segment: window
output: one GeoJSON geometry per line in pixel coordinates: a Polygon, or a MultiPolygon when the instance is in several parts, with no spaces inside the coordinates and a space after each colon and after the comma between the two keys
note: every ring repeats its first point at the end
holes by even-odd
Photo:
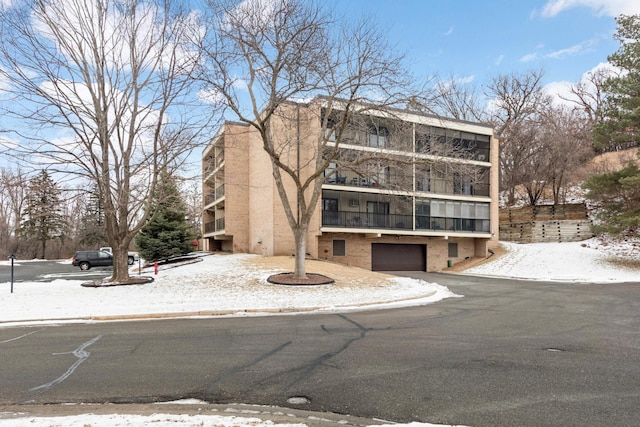
{"type": "Polygon", "coordinates": [[[338,211],[338,199],[327,198],[323,198],[322,201],[323,207],[323,211],[338,211]]]}
{"type": "Polygon", "coordinates": [[[333,256],[346,256],[346,241],[344,240],[334,240],[332,241],[333,245],[333,256]]]}
{"type": "Polygon", "coordinates": [[[338,199],[324,198],[326,199],[322,199],[322,225],[340,225],[340,214],[338,211],[338,199]]]}
{"type": "Polygon", "coordinates": [[[458,256],[458,243],[448,243],[448,257],[451,258],[457,258],[458,256]]]}
{"type": "Polygon", "coordinates": [[[385,140],[389,133],[388,132],[387,128],[383,127],[373,127],[369,129],[368,138],[368,144],[370,147],[381,148],[385,148],[385,140]]]}

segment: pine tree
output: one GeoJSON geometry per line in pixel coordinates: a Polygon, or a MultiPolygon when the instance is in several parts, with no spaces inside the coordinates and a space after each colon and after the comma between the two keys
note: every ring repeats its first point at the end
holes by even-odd
{"type": "Polygon", "coordinates": [[[80,242],[83,246],[90,247],[99,244],[103,245],[107,241],[105,229],[104,216],[104,212],[99,198],[97,194],[97,189],[95,189],[89,196],[86,204],[86,208],[81,220],[80,231],[80,242]]]}
{"type": "Polygon", "coordinates": [[[57,185],[49,175],[47,171],[43,170],[40,174],[31,181],[28,189],[25,208],[23,209],[21,225],[19,232],[21,236],[39,243],[41,249],[41,253],[43,260],[45,257],[46,245],[49,240],[64,238],[64,232],[67,226],[63,210],[61,199],[61,192],[57,185]]]}
{"type": "Polygon", "coordinates": [[[608,61],[623,72],[618,75],[607,79],[603,86],[605,97],[603,109],[603,119],[596,126],[594,130],[595,148],[611,151],[640,145],[640,15],[621,15],[615,19],[618,25],[615,37],[620,43],[618,51],[608,57],[608,61]]]}
{"type": "Polygon", "coordinates": [[[613,234],[619,234],[625,231],[637,232],[640,228],[640,168],[635,164],[630,163],[623,169],[619,171],[597,175],[591,177],[582,185],[588,190],[587,197],[600,203],[601,207],[598,214],[600,224],[596,225],[596,230],[609,232],[613,234]]]}
{"type": "Polygon", "coordinates": [[[154,198],[154,213],[149,222],[136,237],[136,246],[142,258],[149,261],[157,261],[185,254],[191,251],[191,246],[194,236],[191,227],[186,218],[186,209],[175,182],[171,177],[164,177],[163,182],[154,198]]]}

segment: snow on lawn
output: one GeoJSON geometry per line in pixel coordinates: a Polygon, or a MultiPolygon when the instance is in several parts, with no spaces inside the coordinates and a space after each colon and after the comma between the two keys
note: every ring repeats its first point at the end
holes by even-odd
{"type": "MultiPolygon", "coordinates": [[[[370,281],[359,279],[337,280],[336,284],[298,287],[277,285],[266,282],[267,277],[283,269],[261,267],[259,262],[262,257],[255,255],[238,254],[203,256],[202,262],[171,268],[161,268],[154,282],[143,285],[136,285],[94,288],[79,286],[83,281],[71,280],[57,280],[49,283],[31,282],[14,284],[14,293],[0,293],[0,322],[28,320],[84,319],[115,316],[139,316],[168,313],[198,315],[246,315],[271,312],[318,311],[344,311],[365,306],[374,307],[423,304],[454,296],[446,287],[420,280],[379,275],[385,280],[375,279],[370,281]]],[[[371,273],[362,269],[362,276],[371,273]]]]}
{"type": "Polygon", "coordinates": [[[640,281],[640,270],[625,267],[609,262],[613,259],[640,260],[640,255],[632,244],[627,245],[623,244],[603,246],[602,242],[594,238],[580,242],[519,244],[508,242],[501,242],[508,252],[494,260],[478,266],[467,269],[464,273],[541,280],[605,283],[612,282],[640,281]]]}
{"type": "MultiPolygon", "coordinates": [[[[145,427],[149,426],[158,427],[174,427],[178,426],[185,427],[307,427],[305,423],[277,423],[270,420],[264,420],[260,418],[244,418],[232,416],[208,415],[185,415],[163,414],[141,415],[120,414],[102,415],[85,414],[72,416],[20,418],[9,420],[0,420],[0,427],[22,427],[26,425],[33,427],[54,427],[58,426],[75,427],[145,427]]],[[[398,424],[394,423],[385,425],[374,424],[370,427],[436,427],[441,425],[414,422],[407,424],[398,424]]],[[[317,424],[319,419],[313,419],[314,424],[317,424]]],[[[327,423],[328,427],[336,423],[327,423]]],[[[348,425],[348,420],[342,424],[348,425]]]]}

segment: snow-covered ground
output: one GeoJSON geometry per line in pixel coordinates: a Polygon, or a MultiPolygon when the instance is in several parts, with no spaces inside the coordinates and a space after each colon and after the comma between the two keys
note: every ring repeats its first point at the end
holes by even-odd
{"type": "MultiPolygon", "coordinates": [[[[345,276],[346,267],[331,265],[336,276],[336,284],[298,287],[276,285],[266,282],[269,276],[286,270],[276,267],[266,267],[260,262],[263,258],[256,255],[204,255],[199,262],[173,268],[161,267],[157,276],[150,271],[143,274],[152,276],[156,279],[149,284],[93,288],[81,286],[82,280],[56,280],[52,282],[40,282],[14,283],[14,293],[9,293],[10,284],[0,284],[0,325],[18,321],[50,321],[67,319],[96,320],[174,315],[208,315],[241,316],[306,312],[325,312],[346,311],[370,307],[374,308],[423,304],[454,296],[446,287],[420,280],[390,276],[355,269],[356,275],[345,276]]],[[[14,268],[28,268],[28,263],[15,263],[14,268]]]]}
{"type": "Polygon", "coordinates": [[[627,267],[615,260],[632,264],[635,260],[636,266],[640,265],[640,242],[632,241],[614,243],[601,241],[595,238],[580,242],[519,244],[507,242],[501,244],[508,250],[507,254],[497,258],[493,261],[468,269],[463,273],[541,280],[605,283],[612,282],[640,281],[640,269],[627,267]]]}
{"type": "MultiPolygon", "coordinates": [[[[443,286],[414,279],[379,276],[369,272],[354,270],[348,276],[337,270],[339,278],[335,284],[309,287],[274,286],[266,281],[267,276],[283,270],[276,268],[265,268],[259,257],[251,255],[214,255],[204,257],[202,262],[160,271],[154,282],[145,285],[96,288],[80,287],[80,281],[57,280],[49,283],[16,283],[10,295],[8,283],[0,284],[0,326],[23,324],[25,320],[58,321],[62,319],[91,319],[156,315],[166,313],[197,315],[215,315],[238,316],[292,313],[303,311],[327,312],[433,303],[444,298],[457,296],[443,286]]],[[[492,261],[468,270],[463,273],[543,280],[594,282],[611,282],[640,281],[640,270],[609,263],[612,258],[640,261],[640,245],[637,241],[614,245],[591,239],[586,242],[526,244],[503,243],[508,252],[492,261]]],[[[304,421],[281,425],[264,417],[242,418],[226,415],[166,414],[159,412],[147,415],[129,415],[119,414],[103,415],[87,414],[62,417],[22,417],[0,420],[0,427],[28,425],[38,427],[59,426],[189,426],[305,426],[304,421]]],[[[412,423],[411,427],[426,427],[432,424],[412,423]]],[[[15,268],[24,268],[18,263],[15,268]]]]}

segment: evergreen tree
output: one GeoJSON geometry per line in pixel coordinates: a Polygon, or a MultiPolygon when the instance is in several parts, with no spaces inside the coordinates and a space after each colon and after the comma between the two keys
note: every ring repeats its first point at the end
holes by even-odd
{"type": "Polygon", "coordinates": [[[38,242],[40,246],[42,258],[45,258],[46,245],[49,240],[58,239],[62,239],[67,225],[63,210],[60,190],[45,169],[41,173],[30,182],[27,194],[25,206],[22,213],[22,219],[19,232],[22,237],[38,242]]]}
{"type": "Polygon", "coordinates": [[[81,220],[80,231],[80,244],[87,247],[98,245],[103,245],[107,240],[106,236],[104,218],[104,213],[100,199],[97,194],[97,189],[93,189],[95,190],[90,194],[86,203],[86,208],[81,220]]]}
{"type": "Polygon", "coordinates": [[[150,221],[145,225],[136,237],[136,246],[142,258],[149,261],[155,261],[185,254],[191,251],[194,235],[186,218],[186,209],[183,201],[180,196],[175,180],[166,175],[154,199],[153,207],[154,211],[150,221]]]}
{"type": "Polygon", "coordinates": [[[625,231],[637,232],[640,228],[640,168],[635,164],[629,164],[624,169],[614,172],[591,176],[582,186],[588,190],[587,197],[600,203],[601,207],[598,216],[600,223],[596,225],[596,230],[605,231],[614,234],[619,234],[625,231]]]}
{"type": "Polygon", "coordinates": [[[607,79],[604,83],[603,88],[605,95],[603,110],[603,118],[596,126],[594,130],[594,138],[595,148],[611,151],[640,145],[640,15],[622,16],[615,18],[618,26],[615,38],[621,43],[618,51],[608,57],[608,61],[622,71],[619,75],[607,79]]]}

